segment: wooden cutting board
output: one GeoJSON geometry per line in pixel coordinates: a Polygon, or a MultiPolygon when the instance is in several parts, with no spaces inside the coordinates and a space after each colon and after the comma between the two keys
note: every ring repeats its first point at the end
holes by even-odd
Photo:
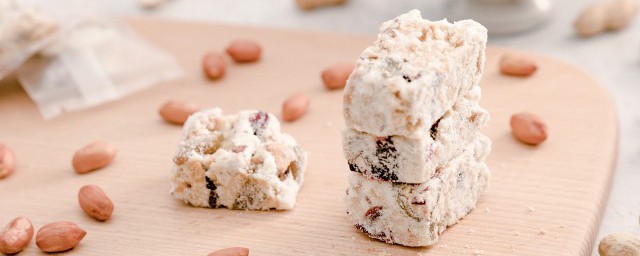
{"type": "MultiPolygon", "coordinates": [[[[64,220],[76,222],[88,232],[81,245],[68,253],[76,255],[204,255],[213,250],[233,246],[249,247],[253,255],[590,255],[609,189],[617,149],[617,122],[612,100],[604,89],[589,75],[577,68],[553,58],[532,54],[540,65],[539,71],[530,78],[505,77],[499,74],[497,63],[501,55],[512,50],[489,47],[483,84],[482,105],[490,111],[492,119],[485,133],[492,138],[494,147],[488,161],[493,175],[490,188],[478,203],[477,208],[458,224],[448,229],[438,244],[425,248],[410,248],[371,240],[355,229],[347,220],[342,199],[346,187],[347,165],[342,155],[340,134],[343,127],[341,111],[342,91],[325,91],[319,76],[322,69],[336,61],[355,61],[361,50],[373,41],[374,37],[323,33],[298,32],[259,28],[135,19],[129,22],[142,36],[173,53],[186,71],[186,77],[89,110],[68,114],[50,121],[44,121],[33,104],[15,81],[10,79],[0,84],[0,141],[13,148],[17,156],[17,172],[0,182],[0,221],[3,225],[16,216],[29,216],[37,229],[48,222],[64,220]],[[283,124],[283,130],[293,135],[310,152],[310,161],[304,185],[295,210],[262,212],[193,208],[169,196],[169,183],[173,154],[180,137],[181,127],[164,123],[157,114],[158,107],[169,98],[190,100],[209,107],[222,107],[228,114],[245,109],[260,109],[280,114],[282,100],[296,92],[305,92],[311,99],[310,111],[300,121],[283,124]],[[227,76],[219,81],[207,81],[201,73],[200,59],[209,50],[222,51],[229,41],[237,38],[254,38],[263,45],[264,55],[260,62],[252,64],[229,64],[227,76]],[[76,175],[69,164],[75,149],[97,139],[107,139],[121,150],[114,163],[103,170],[83,175],[76,175]],[[535,148],[517,142],[510,133],[509,117],[517,111],[533,111],[547,120],[550,133],[548,141],[535,148]],[[114,217],[105,223],[96,222],[84,215],[77,203],[77,191],[84,184],[99,184],[115,202],[114,217]]],[[[39,252],[33,240],[25,255],[39,252]]]]}

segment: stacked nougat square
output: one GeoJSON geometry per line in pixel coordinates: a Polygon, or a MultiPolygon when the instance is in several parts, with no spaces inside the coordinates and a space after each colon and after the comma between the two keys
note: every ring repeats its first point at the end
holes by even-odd
{"type": "Polygon", "coordinates": [[[456,223],[474,208],[478,197],[486,190],[490,173],[485,162],[491,147],[491,141],[478,131],[488,122],[488,112],[479,106],[481,91],[479,84],[484,65],[487,31],[482,25],[470,20],[449,23],[445,21],[430,22],[422,19],[419,11],[414,10],[382,24],[377,41],[362,53],[356,66],[348,81],[344,94],[344,116],[347,127],[343,134],[343,148],[350,170],[346,200],[347,214],[355,226],[370,237],[387,242],[411,246],[424,246],[434,244],[447,227],[456,223]]]}

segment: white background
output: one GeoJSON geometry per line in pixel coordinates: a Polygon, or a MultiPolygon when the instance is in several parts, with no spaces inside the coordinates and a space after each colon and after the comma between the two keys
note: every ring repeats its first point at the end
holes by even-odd
{"type": "MultiPolygon", "coordinates": [[[[633,25],[620,32],[610,33],[585,40],[575,36],[572,24],[579,11],[591,1],[583,0],[554,1],[554,16],[545,26],[538,29],[508,37],[490,37],[490,44],[506,46],[552,55],[580,66],[592,74],[608,88],[616,100],[620,122],[620,138],[619,159],[613,187],[598,240],[606,233],[622,231],[640,233],[640,58],[640,22],[637,17],[633,25]]],[[[134,0],[95,0],[91,2],[101,11],[119,15],[144,15],[174,19],[243,24],[309,30],[326,30],[368,34],[376,34],[379,24],[415,7],[423,12],[423,17],[433,20],[444,18],[444,0],[352,0],[345,6],[334,8],[327,8],[310,12],[301,11],[294,4],[294,0],[172,0],[167,4],[153,11],[146,11],[139,8],[134,0]]],[[[67,7],[64,3],[73,0],[56,0],[58,7],[67,7]]]]}

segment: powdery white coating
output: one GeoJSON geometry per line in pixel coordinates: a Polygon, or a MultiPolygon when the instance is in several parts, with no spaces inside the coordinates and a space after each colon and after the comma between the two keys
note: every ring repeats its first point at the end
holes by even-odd
{"type": "Polygon", "coordinates": [[[431,245],[437,242],[441,233],[449,226],[455,224],[474,208],[479,196],[487,189],[490,172],[485,162],[490,146],[490,140],[481,134],[477,139],[466,148],[463,154],[455,158],[442,168],[439,173],[425,183],[417,184],[394,183],[369,179],[364,176],[354,172],[349,173],[349,187],[347,191],[346,201],[347,215],[355,226],[370,237],[389,243],[393,243],[416,247],[431,245]]]}
{"type": "Polygon", "coordinates": [[[308,158],[301,147],[291,136],[280,132],[280,124],[275,116],[261,111],[243,111],[235,115],[222,116],[222,111],[216,108],[203,111],[191,115],[184,125],[183,136],[175,156],[171,192],[173,196],[195,206],[215,208],[222,207],[233,209],[266,210],[275,208],[279,210],[292,209],[295,204],[298,191],[302,184],[308,158]]]}
{"type": "Polygon", "coordinates": [[[479,84],[484,67],[487,30],[480,24],[470,20],[465,20],[450,24],[446,20],[434,22],[423,20],[418,10],[413,10],[381,25],[379,36],[374,44],[363,51],[358,62],[347,83],[344,93],[344,119],[347,127],[381,137],[396,135],[408,137],[420,137],[423,131],[428,130],[456,101],[461,95],[465,95],[470,88],[479,84]]]}
{"type": "Polygon", "coordinates": [[[480,92],[479,86],[475,86],[462,98],[429,130],[420,131],[420,136],[413,138],[401,136],[379,137],[347,128],[343,133],[343,150],[351,171],[358,172],[372,178],[391,181],[409,183],[418,183],[425,182],[433,176],[437,169],[462,152],[465,146],[472,142],[479,135],[479,129],[485,126],[489,118],[489,113],[479,106],[480,92]]]}

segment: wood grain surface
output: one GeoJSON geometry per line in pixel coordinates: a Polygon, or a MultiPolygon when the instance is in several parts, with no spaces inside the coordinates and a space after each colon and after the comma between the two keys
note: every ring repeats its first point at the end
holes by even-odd
{"type": "MultiPolygon", "coordinates": [[[[482,83],[483,92],[482,105],[490,111],[492,119],[485,133],[492,138],[494,146],[488,161],[493,175],[489,189],[472,212],[458,224],[448,229],[438,244],[424,248],[410,248],[378,242],[365,237],[347,221],[343,201],[348,168],[342,154],[340,133],[343,128],[341,109],[342,91],[325,91],[320,80],[320,70],[337,61],[355,61],[361,50],[372,42],[374,37],[323,33],[298,32],[258,28],[134,19],[129,23],[144,37],[173,53],[186,71],[185,78],[157,86],[108,104],[45,121],[15,80],[8,79],[0,84],[0,141],[14,149],[17,157],[17,170],[13,175],[0,181],[0,224],[4,225],[16,216],[29,216],[37,229],[49,222],[64,220],[76,222],[89,233],[69,255],[204,255],[213,250],[234,246],[249,247],[253,255],[589,255],[609,189],[617,145],[617,120],[610,96],[591,76],[572,66],[552,58],[531,54],[540,64],[538,72],[530,78],[503,77],[497,70],[499,57],[510,49],[488,49],[486,70],[482,83]],[[293,135],[310,153],[309,168],[295,210],[262,212],[193,208],[169,196],[172,158],[181,133],[181,127],[164,123],[157,114],[158,108],[168,99],[190,100],[208,107],[222,107],[228,114],[245,109],[261,109],[280,115],[282,101],[295,92],[304,92],[312,99],[309,113],[297,122],[283,124],[283,130],[293,135]],[[263,44],[264,54],[261,62],[250,64],[229,64],[226,76],[218,81],[207,81],[201,73],[200,59],[209,50],[223,51],[227,43],[236,38],[253,38],[263,44]],[[103,170],[83,175],[75,174],[70,163],[74,151],[87,143],[98,139],[109,140],[120,150],[115,162],[103,170]],[[548,122],[550,137],[544,144],[534,147],[518,143],[510,134],[509,121],[511,114],[523,110],[535,112],[548,122]],[[77,192],[84,184],[96,184],[102,187],[115,203],[114,217],[105,223],[97,222],[84,214],[78,205],[77,192]]],[[[24,255],[40,254],[33,240],[24,255]]]]}

